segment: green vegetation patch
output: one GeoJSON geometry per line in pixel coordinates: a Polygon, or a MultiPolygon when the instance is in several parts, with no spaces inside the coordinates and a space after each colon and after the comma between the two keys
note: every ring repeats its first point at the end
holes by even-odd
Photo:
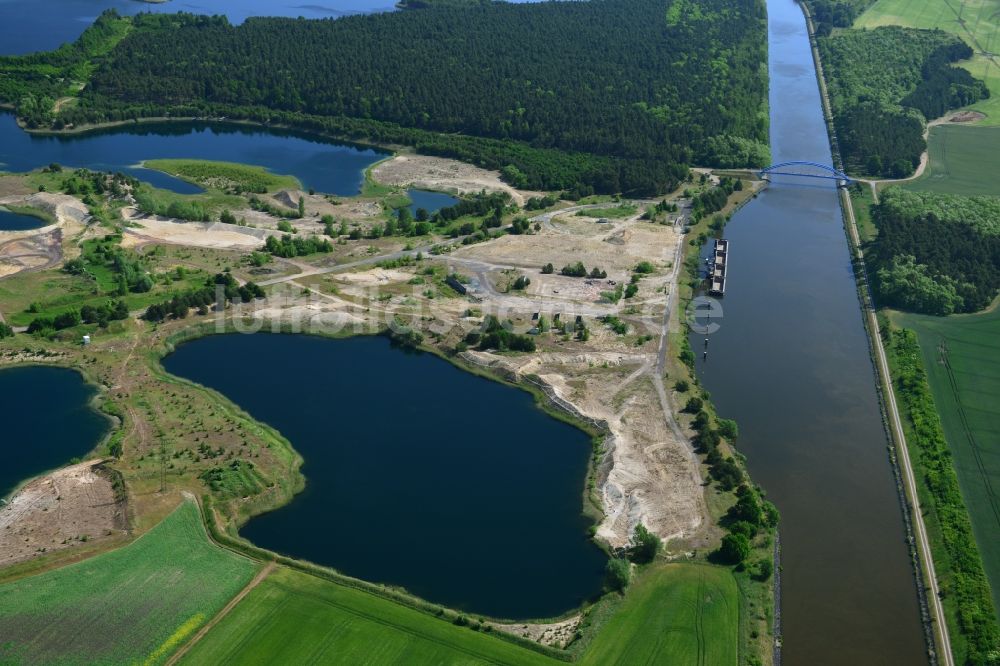
{"type": "Polygon", "coordinates": [[[668,24],[665,4],[631,0],[608,0],[592,3],[483,3],[476,6],[356,16],[344,22],[263,17],[234,27],[224,18],[187,15],[138,15],[131,32],[92,75],[75,104],[60,109],[58,123],[77,125],[140,117],[215,116],[285,124],[378,143],[414,145],[421,153],[453,157],[498,170],[511,185],[530,189],[571,191],[576,196],[621,192],[654,194],[674,189],[686,175],[689,160],[721,167],[762,166],[768,162],[766,96],[766,14],[763,0],[703,0],[681,3],[668,24]],[[586,72],[587,85],[581,85],[579,72],[586,72]],[[373,57],[371,43],[383,45],[373,57]]]}
{"type": "Polygon", "coordinates": [[[866,257],[874,269],[869,274],[875,278],[876,295],[883,305],[927,314],[946,315],[958,312],[973,312],[988,306],[1000,289],[1000,197],[965,197],[907,190],[894,186],[883,193],[880,203],[870,209],[878,231],[877,239],[866,250],[866,257]]]}
{"type": "Polygon", "coordinates": [[[101,62],[128,33],[132,26],[131,20],[121,17],[113,11],[103,13],[74,43],[62,45],[57,51],[5,57],[0,64],[0,100],[16,105],[17,114],[30,127],[53,125],[60,128],[63,124],[55,118],[54,110],[56,102],[62,97],[76,95],[101,62]]]}
{"type": "Polygon", "coordinates": [[[669,564],[651,567],[633,583],[619,610],[601,629],[582,659],[583,664],[694,664],[735,666],[738,662],[739,595],[736,580],[727,568],[696,565],[669,564]]]}
{"type": "Polygon", "coordinates": [[[946,125],[931,128],[929,139],[929,162],[925,173],[918,179],[905,185],[907,189],[965,196],[988,195],[1000,195],[997,171],[1000,166],[1000,128],[946,125]]]}
{"type": "Polygon", "coordinates": [[[972,49],[956,37],[943,32],[889,26],[871,30],[848,30],[835,33],[818,41],[843,160],[850,171],[879,177],[900,178],[911,175],[918,166],[926,144],[923,134],[926,120],[939,117],[949,109],[965,106],[989,95],[985,85],[966,71],[951,65],[972,55],[972,49]]]}
{"type": "Polygon", "coordinates": [[[988,99],[983,99],[968,107],[987,115],[983,123],[990,125],[1000,125],[1000,58],[996,55],[997,47],[996,37],[1000,31],[1000,15],[997,4],[990,0],[978,0],[962,2],[950,2],[946,0],[879,0],[857,20],[856,26],[860,28],[871,28],[887,25],[896,25],[928,29],[939,29],[958,36],[973,48],[974,54],[959,64],[975,78],[984,80],[991,94],[988,99]]]}
{"type": "Polygon", "coordinates": [[[261,194],[282,189],[301,189],[301,184],[296,177],[273,174],[264,167],[227,162],[189,159],[160,159],[145,161],[144,167],[164,172],[205,188],[239,194],[244,192],[261,194]]]}
{"type": "Polygon", "coordinates": [[[0,586],[0,661],[30,664],[53,663],[160,663],[216,613],[250,581],[258,567],[254,562],[213,545],[208,539],[195,503],[186,502],[149,532],[128,546],[61,568],[0,586]]]}
{"type": "Polygon", "coordinates": [[[555,664],[559,662],[480,631],[457,625],[360,590],[343,586],[281,567],[258,586],[193,648],[182,663],[197,664],[281,663],[323,663],[490,664],[555,664]]]}
{"type": "Polygon", "coordinates": [[[608,207],[587,209],[579,211],[576,215],[581,217],[604,218],[617,219],[629,217],[637,213],[637,209],[634,205],[628,204],[620,204],[622,205],[608,207]]]}
{"type": "Polygon", "coordinates": [[[1000,320],[996,311],[986,316],[937,318],[903,316],[903,323],[920,331],[920,338],[911,330],[884,330],[892,369],[893,383],[907,426],[907,443],[916,463],[920,497],[934,548],[935,564],[957,664],[993,664],[1000,641],[996,610],[1000,597],[1000,542],[995,538],[1000,528],[1000,504],[992,489],[1000,480],[1000,457],[988,447],[1000,429],[1000,406],[995,398],[1000,392],[1000,320]],[[994,585],[992,593],[985,571],[990,573],[994,585]]]}

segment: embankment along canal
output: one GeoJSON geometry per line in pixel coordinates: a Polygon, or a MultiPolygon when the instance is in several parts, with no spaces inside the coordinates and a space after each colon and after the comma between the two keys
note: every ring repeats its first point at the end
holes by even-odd
{"type": "MultiPolygon", "coordinates": [[[[913,571],[910,564],[901,508],[888,452],[870,354],[835,185],[778,176],[767,190],[733,217],[725,232],[734,250],[730,264],[719,330],[710,336],[708,358],[702,358],[705,334],[692,334],[692,347],[698,351],[698,373],[722,417],[735,418],[740,428],[739,448],[747,457],[750,474],[781,510],[783,660],[788,665],[926,664],[927,660],[913,571]]],[[[794,0],[768,0],[771,137],[773,161],[808,160],[831,165],[831,154],[804,15],[794,0]]]]}

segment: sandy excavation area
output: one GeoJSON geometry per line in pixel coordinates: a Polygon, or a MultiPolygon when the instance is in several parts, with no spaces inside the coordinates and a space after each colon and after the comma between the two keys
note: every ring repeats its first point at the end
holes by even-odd
{"type": "Polygon", "coordinates": [[[437,157],[411,154],[409,155],[398,155],[379,164],[372,170],[372,177],[377,181],[389,185],[419,189],[450,192],[461,194],[477,193],[483,190],[490,192],[500,191],[509,193],[518,204],[522,205],[527,198],[540,195],[536,192],[517,190],[501,180],[499,173],[454,160],[437,157]]]}
{"type": "Polygon", "coordinates": [[[203,223],[195,222],[182,222],[160,217],[136,215],[133,211],[129,216],[130,226],[124,228],[123,247],[134,247],[152,243],[165,243],[203,248],[250,251],[260,249],[268,235],[275,235],[272,231],[216,222],[203,223]]]}
{"type": "Polygon", "coordinates": [[[13,496],[8,504],[0,506],[0,567],[26,560],[50,552],[74,547],[84,543],[122,533],[125,522],[124,505],[116,500],[110,479],[97,467],[100,461],[89,461],[61,469],[31,481],[13,496]]]}
{"type": "Polygon", "coordinates": [[[584,315],[592,334],[588,342],[545,340],[539,353],[518,355],[502,355],[477,351],[464,352],[465,361],[489,367],[512,379],[538,378],[556,403],[587,420],[598,423],[608,432],[591,496],[605,513],[597,535],[616,548],[627,545],[636,525],[641,522],[664,539],[700,540],[705,535],[707,510],[699,463],[686,433],[677,426],[656,385],[658,344],[674,258],[684,236],[675,228],[630,219],[602,225],[592,218],[567,216],[531,235],[507,235],[490,242],[464,247],[435,260],[481,282],[472,298],[423,299],[421,293],[427,286],[408,287],[407,282],[419,268],[373,269],[334,273],[320,279],[322,292],[311,291],[306,305],[292,297],[282,306],[260,304],[257,318],[375,330],[397,315],[421,314],[425,332],[458,338],[455,329],[472,330],[482,315],[466,316],[471,305],[478,314],[499,312],[513,320],[517,331],[528,330],[533,311],[584,315]],[[642,260],[653,262],[657,272],[642,279],[638,298],[616,304],[598,303],[599,291],[609,289],[608,280],[627,281],[635,265],[642,260]],[[609,271],[607,280],[594,280],[540,274],[541,265],[550,261],[557,267],[577,261],[609,271]],[[626,340],[595,319],[602,314],[620,314],[627,305],[642,308],[628,316],[633,335],[626,340]],[[532,278],[527,291],[506,293],[497,286],[506,268],[516,267],[532,278]],[[653,340],[636,347],[634,335],[650,333],[653,340]],[[372,289],[387,289],[388,299],[373,301],[372,289]]]}
{"type": "Polygon", "coordinates": [[[29,270],[38,270],[54,266],[62,260],[62,242],[65,237],[73,236],[84,230],[89,213],[85,205],[71,196],[51,193],[36,193],[29,195],[14,195],[0,198],[0,205],[29,206],[46,211],[56,218],[57,222],[39,228],[19,231],[0,231],[0,278],[29,270]]]}
{"type": "Polygon", "coordinates": [[[614,548],[626,546],[636,525],[641,522],[665,540],[693,537],[701,528],[706,511],[702,482],[696,458],[687,439],[678,439],[668,426],[649,377],[654,361],[654,354],[615,352],[544,353],[532,356],[498,358],[481,352],[465,352],[469,359],[482,365],[502,368],[520,379],[535,374],[548,386],[559,402],[565,401],[582,417],[605,426],[609,433],[604,443],[605,453],[598,471],[596,492],[606,514],[596,533],[614,548]]]}

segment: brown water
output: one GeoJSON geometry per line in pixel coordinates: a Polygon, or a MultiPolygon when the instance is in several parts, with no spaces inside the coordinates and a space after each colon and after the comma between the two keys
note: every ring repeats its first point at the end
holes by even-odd
{"type": "MultiPolygon", "coordinates": [[[[693,336],[692,345],[698,352],[698,373],[722,416],[737,419],[741,430],[739,449],[747,456],[750,473],[781,510],[783,661],[788,665],[927,664],[914,580],[905,540],[903,520],[881,420],[875,381],[836,190],[822,180],[779,178],[768,190],[737,214],[724,232],[732,244],[721,328],[711,336],[708,360],[701,359],[704,335],[693,336]]],[[[773,161],[806,160],[831,164],[831,156],[804,18],[794,0],[768,0],[771,90],[770,94],[773,161]]]]}

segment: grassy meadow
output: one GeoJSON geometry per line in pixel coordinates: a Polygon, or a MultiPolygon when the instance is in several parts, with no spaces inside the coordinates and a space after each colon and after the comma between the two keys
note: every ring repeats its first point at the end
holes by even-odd
{"type": "Polygon", "coordinates": [[[996,445],[1000,431],[1000,343],[1000,308],[995,306],[989,312],[971,315],[955,315],[945,318],[906,314],[893,315],[898,324],[916,332],[933,396],[950,450],[986,572],[991,581],[994,605],[1000,609],[1000,525],[1000,498],[996,495],[1000,484],[1000,450],[996,445]]]}
{"type": "Polygon", "coordinates": [[[184,664],[365,663],[447,664],[553,664],[558,662],[534,651],[514,645],[490,635],[452,624],[369,593],[340,585],[289,569],[279,568],[252,591],[184,657],[184,664]]]}
{"type": "Polygon", "coordinates": [[[617,612],[600,630],[581,660],[582,664],[696,664],[700,666],[738,665],[737,635],[739,622],[739,597],[736,582],[729,569],[701,565],[671,564],[651,568],[637,578],[617,612]]]}
{"type": "Polygon", "coordinates": [[[144,162],[145,167],[166,173],[208,189],[224,191],[233,191],[253,193],[263,193],[276,191],[282,189],[301,189],[301,183],[293,176],[277,175],[262,167],[228,162],[190,159],[157,159],[144,162]]]}
{"type": "Polygon", "coordinates": [[[161,664],[184,641],[215,614],[250,581],[260,566],[255,562],[215,546],[208,539],[195,503],[186,501],[158,525],[129,545],[61,568],[0,585],[0,663],[37,664],[63,663],[68,664],[161,664]]]}
{"type": "Polygon", "coordinates": [[[1000,56],[994,55],[986,56],[984,52],[995,54],[1000,48],[1000,2],[996,0],[879,0],[855,21],[856,28],[871,28],[886,25],[931,29],[938,28],[958,36],[969,44],[975,52],[974,57],[962,65],[975,77],[984,80],[992,96],[973,105],[969,109],[984,113],[987,117],[981,124],[996,126],[1000,124],[1000,56]]]}
{"type": "MultiPolygon", "coordinates": [[[[333,661],[349,663],[464,664],[557,664],[562,662],[494,637],[488,632],[455,625],[370,594],[280,567],[258,586],[186,655],[183,663],[194,664],[294,663],[333,661]]],[[[601,627],[579,661],[584,664],[645,663],[736,666],[739,604],[736,582],[728,569],[707,566],[671,564],[651,567],[640,574],[612,617],[601,627]]]]}

